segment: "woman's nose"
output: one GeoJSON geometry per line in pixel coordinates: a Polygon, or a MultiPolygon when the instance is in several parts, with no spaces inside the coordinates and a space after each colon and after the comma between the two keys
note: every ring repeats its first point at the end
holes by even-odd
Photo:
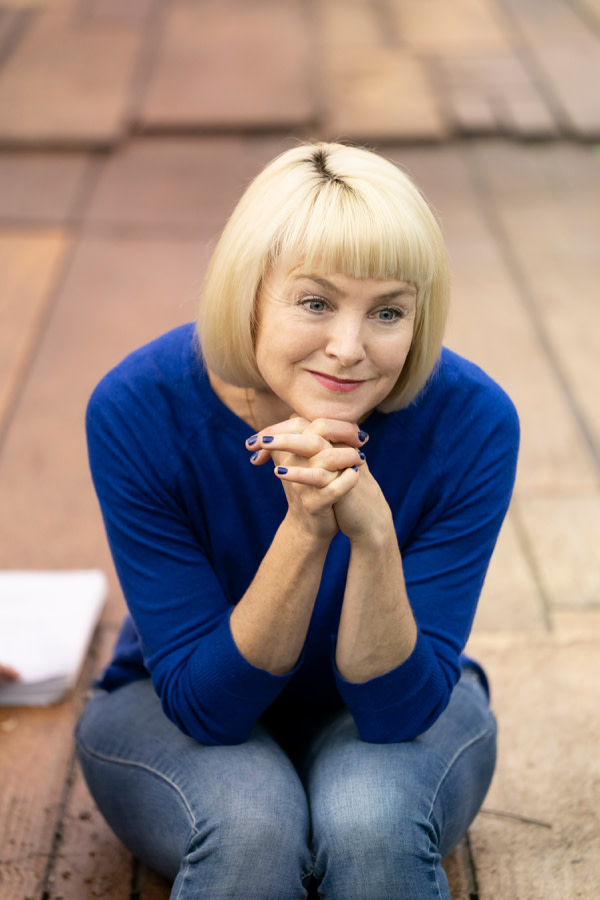
{"type": "Polygon", "coordinates": [[[361,327],[353,323],[340,321],[331,327],[326,347],[326,353],[329,357],[337,359],[341,365],[347,368],[356,364],[364,359],[366,355],[364,340],[361,327]]]}

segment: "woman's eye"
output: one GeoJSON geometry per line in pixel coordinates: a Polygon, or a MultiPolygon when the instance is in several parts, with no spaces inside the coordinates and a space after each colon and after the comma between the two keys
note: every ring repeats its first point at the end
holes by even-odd
{"type": "Polygon", "coordinates": [[[307,297],[302,300],[301,303],[303,306],[312,312],[321,312],[326,309],[326,305],[325,301],[319,298],[315,297],[307,297]]]}
{"type": "Polygon", "coordinates": [[[379,321],[386,322],[394,322],[399,319],[403,318],[403,311],[399,309],[395,308],[384,308],[376,311],[375,316],[379,321]]]}

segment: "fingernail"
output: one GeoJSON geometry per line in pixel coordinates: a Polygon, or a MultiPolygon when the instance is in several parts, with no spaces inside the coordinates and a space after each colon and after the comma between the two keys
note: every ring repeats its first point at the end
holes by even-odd
{"type": "Polygon", "coordinates": [[[366,431],[359,430],[358,433],[358,437],[361,442],[362,442],[366,441],[369,437],[368,433],[364,432],[366,431]]]}
{"type": "Polygon", "coordinates": [[[365,454],[361,451],[358,451],[359,455],[359,457],[361,460],[365,460],[366,458],[365,454]]]}
{"type": "Polygon", "coordinates": [[[256,443],[258,438],[258,434],[255,434],[248,438],[246,442],[248,445],[252,445],[256,443]]]}
{"type": "Polygon", "coordinates": [[[352,469],[357,472],[358,472],[358,467],[356,466],[352,466],[352,469]]]}
{"type": "Polygon", "coordinates": [[[258,458],[259,454],[259,452],[258,451],[254,451],[249,458],[251,462],[253,462],[258,458]]]}
{"type": "Polygon", "coordinates": [[[264,443],[270,443],[274,440],[274,436],[273,436],[265,435],[267,436],[263,436],[262,441],[264,443]]]}
{"type": "Polygon", "coordinates": [[[288,473],[288,469],[286,467],[278,466],[276,469],[277,474],[282,475],[284,475],[288,473]]]}

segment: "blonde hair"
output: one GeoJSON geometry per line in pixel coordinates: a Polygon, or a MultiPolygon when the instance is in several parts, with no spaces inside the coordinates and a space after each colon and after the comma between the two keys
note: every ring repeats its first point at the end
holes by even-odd
{"type": "Polygon", "coordinates": [[[206,366],[226,382],[243,387],[264,387],[254,354],[257,300],[262,282],[274,262],[281,263],[290,271],[299,265],[312,274],[341,274],[355,278],[394,279],[410,282],[417,287],[416,319],[410,352],[395,386],[379,408],[386,413],[407,406],[425,385],[439,357],[447,315],[449,292],[449,274],[446,250],[439,226],[428,205],[410,178],[392,163],[372,151],[340,144],[316,143],[290,149],[273,160],[248,186],[224,229],[211,258],[203,288],[198,321],[199,340],[206,366]]]}

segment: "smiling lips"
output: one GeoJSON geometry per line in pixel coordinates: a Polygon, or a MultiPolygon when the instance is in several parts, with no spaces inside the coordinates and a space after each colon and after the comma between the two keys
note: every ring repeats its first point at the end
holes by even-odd
{"type": "Polygon", "coordinates": [[[310,370],[310,374],[322,385],[331,391],[343,393],[355,391],[365,383],[363,380],[358,380],[342,379],[319,372],[310,370]]]}

